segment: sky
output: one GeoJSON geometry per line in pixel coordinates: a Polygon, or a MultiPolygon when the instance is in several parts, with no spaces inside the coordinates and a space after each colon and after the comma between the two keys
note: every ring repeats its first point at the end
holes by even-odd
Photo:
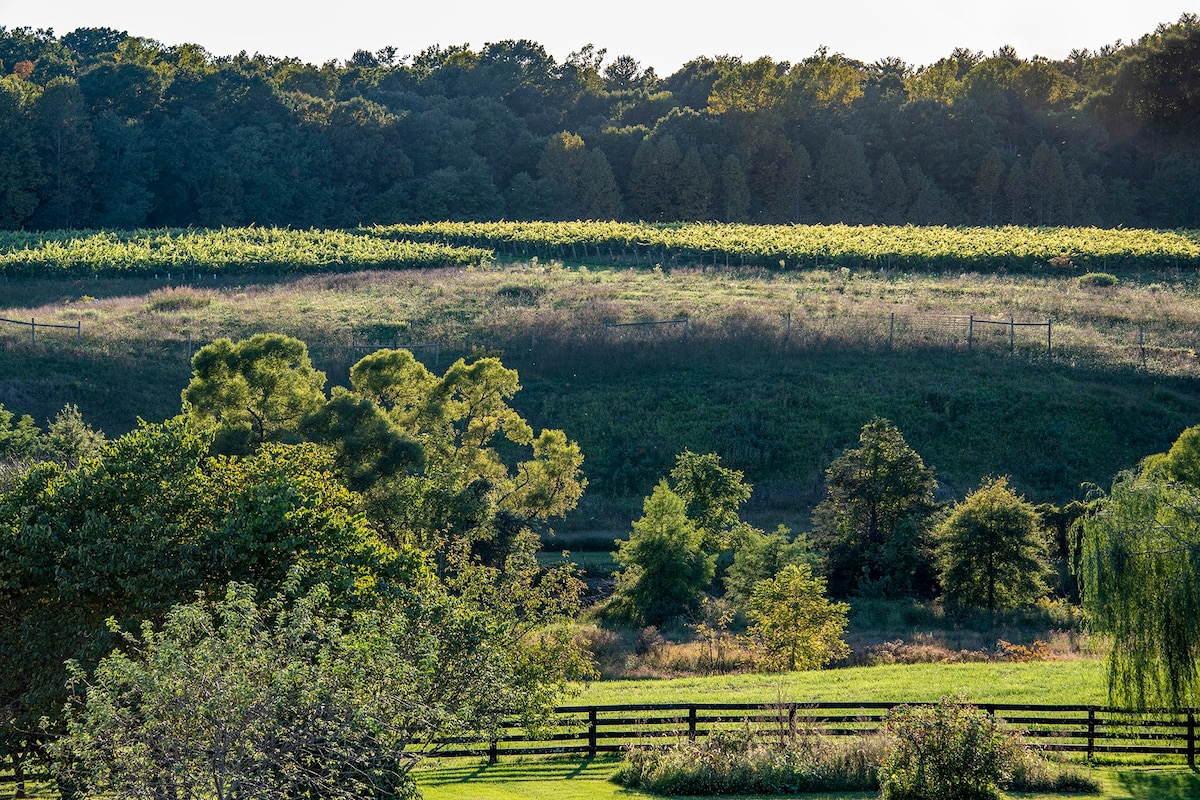
{"type": "Polygon", "coordinates": [[[665,77],[698,56],[738,55],[749,62],[761,56],[795,63],[822,47],[868,63],[897,56],[912,66],[928,65],[959,47],[990,54],[1003,45],[1013,45],[1020,57],[1064,58],[1072,49],[1097,49],[1106,44],[1134,41],[1162,23],[1174,23],[1184,12],[1200,13],[1200,0],[1008,0],[1004,3],[969,0],[820,0],[737,0],[722,2],[705,1],[604,0],[600,3],[570,4],[557,0],[294,0],[286,3],[249,0],[205,0],[198,2],[159,0],[0,0],[0,27],[51,28],[59,36],[81,27],[109,27],[169,45],[194,42],[218,57],[245,52],[296,58],[314,64],[347,59],[357,50],[395,46],[400,56],[415,54],[432,45],[481,45],[508,39],[530,39],[542,45],[559,63],[588,43],[607,50],[607,61],[626,54],[665,77]]]}

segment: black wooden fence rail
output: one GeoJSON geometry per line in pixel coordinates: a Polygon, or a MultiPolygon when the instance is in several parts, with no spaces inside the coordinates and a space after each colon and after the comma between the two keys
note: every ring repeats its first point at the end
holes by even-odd
{"type": "MultiPolygon", "coordinates": [[[[767,739],[814,733],[837,736],[866,735],[878,731],[887,712],[903,703],[822,702],[807,704],[785,703],[757,704],[709,703],[675,704],[635,704],[596,706],[568,706],[557,708],[547,731],[531,738],[516,721],[505,725],[499,738],[489,742],[462,739],[441,741],[431,752],[442,757],[487,756],[493,763],[502,756],[564,754],[596,755],[659,743],[694,739],[722,730],[752,730],[767,739]]],[[[1090,760],[1099,754],[1118,755],[1181,755],[1195,769],[1197,745],[1197,711],[1163,711],[1141,714],[1100,706],[1004,704],[978,704],[979,708],[1005,722],[1030,744],[1043,750],[1082,754],[1090,760]]],[[[12,783],[14,775],[0,775],[0,783],[12,783]]],[[[28,780],[46,779],[45,774],[26,774],[28,780]]]]}
{"type": "MultiPolygon", "coordinates": [[[[807,704],[782,703],[766,704],[705,703],[683,704],[639,704],[596,706],[568,706],[558,708],[546,732],[531,737],[515,722],[503,727],[500,737],[490,742],[447,740],[436,748],[438,756],[488,756],[491,761],[511,755],[611,753],[638,746],[701,737],[722,730],[751,730],[766,738],[811,733],[838,736],[863,735],[879,731],[887,712],[903,703],[822,702],[807,704]]],[[[1103,706],[981,704],[977,707],[1003,721],[1033,746],[1048,751],[1084,754],[1091,761],[1097,754],[1122,755],[1158,754],[1183,756],[1194,769],[1196,761],[1196,711],[1163,711],[1141,714],[1103,706]]]]}

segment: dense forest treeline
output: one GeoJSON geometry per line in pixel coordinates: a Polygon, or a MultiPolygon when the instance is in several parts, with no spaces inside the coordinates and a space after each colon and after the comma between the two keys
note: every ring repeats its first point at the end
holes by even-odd
{"type": "Polygon", "coordinates": [[[1131,43],[1074,51],[1066,60],[1024,59],[1007,47],[990,55],[961,49],[920,68],[892,58],[868,64],[823,49],[797,62],[700,56],[664,78],[626,54],[612,59],[589,44],[559,63],[531,40],[431,48],[409,57],[387,48],[316,66],[291,58],[241,54],[218,57],[193,44],[170,45],[106,28],[81,28],[59,37],[49,30],[0,27],[0,96],[0,227],[10,229],[131,228],[149,226],[267,225],[328,227],[431,220],[570,219],[714,220],[763,223],[804,222],[1200,227],[1200,17],[1188,14],[1131,43]]]}

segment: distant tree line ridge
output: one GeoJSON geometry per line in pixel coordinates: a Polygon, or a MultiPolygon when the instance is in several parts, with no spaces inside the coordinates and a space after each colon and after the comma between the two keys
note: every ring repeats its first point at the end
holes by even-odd
{"type": "Polygon", "coordinates": [[[662,78],[627,54],[614,58],[589,43],[560,63],[535,42],[523,40],[441,47],[402,57],[391,47],[320,65],[262,55],[214,56],[195,44],[170,45],[108,28],[81,28],[59,36],[49,30],[0,27],[0,124],[6,139],[0,158],[0,229],[268,226],[329,227],[436,220],[587,219],[811,223],[1088,225],[1167,228],[1200,227],[1200,18],[1187,14],[1132,43],[1073,51],[1066,59],[1021,58],[1009,47],[988,55],[959,48],[931,65],[913,66],[893,57],[869,64],[823,49],[796,62],[700,56],[662,78]]]}

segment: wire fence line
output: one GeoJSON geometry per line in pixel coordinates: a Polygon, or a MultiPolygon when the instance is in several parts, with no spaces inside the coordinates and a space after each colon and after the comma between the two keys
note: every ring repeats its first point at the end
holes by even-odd
{"type": "Polygon", "coordinates": [[[37,328],[62,329],[75,330],[77,341],[81,339],[81,321],[77,321],[75,324],[39,323],[32,316],[29,321],[0,318],[0,323],[13,324],[15,325],[26,326],[30,328],[30,344],[36,344],[37,332],[37,328]]]}
{"type": "MultiPolygon", "coordinates": [[[[404,324],[416,341],[401,342],[395,334],[396,320],[380,321],[373,326],[388,332],[383,336],[372,336],[369,328],[349,340],[307,341],[310,351],[338,364],[386,348],[406,348],[435,368],[461,355],[488,353],[515,359],[567,357],[572,350],[602,359],[610,349],[614,358],[627,349],[696,348],[723,343],[745,348],[766,346],[781,351],[824,348],[914,350],[956,349],[1095,365],[1130,366],[1178,374],[1200,374],[1200,332],[1185,326],[1133,321],[1116,322],[1099,331],[1093,325],[1073,325],[1070,320],[995,318],[972,314],[905,313],[867,314],[733,311],[702,316],[687,314],[672,318],[631,321],[595,320],[564,314],[537,315],[491,324],[469,321],[451,329],[404,324]]],[[[82,322],[67,324],[0,318],[0,339],[8,326],[29,328],[28,344],[51,341],[39,332],[53,328],[75,331],[74,341],[82,347],[82,322]]],[[[188,330],[160,340],[165,346],[178,341],[181,355],[189,362],[197,349],[225,334],[205,331],[198,337],[188,330]]]]}

